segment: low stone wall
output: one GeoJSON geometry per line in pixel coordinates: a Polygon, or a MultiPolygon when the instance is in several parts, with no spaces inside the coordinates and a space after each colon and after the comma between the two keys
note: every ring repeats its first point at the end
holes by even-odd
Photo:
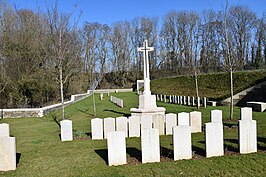
{"type": "MultiPolygon", "coordinates": [[[[57,104],[51,105],[40,108],[26,108],[8,109],[2,109],[0,110],[0,114],[1,118],[13,118],[32,117],[42,117],[47,114],[55,110],[61,109],[62,105],[63,104],[59,103],[57,104]]],[[[71,95],[71,100],[69,101],[64,102],[64,105],[67,106],[74,103],[91,95],[90,93],[84,93],[86,94],[81,94],[71,95]]]]}
{"type": "MultiPolygon", "coordinates": [[[[94,90],[94,93],[109,93],[107,92],[111,93],[126,92],[133,92],[133,89],[131,88],[129,89],[104,89],[94,90]]],[[[92,91],[93,90],[88,90],[87,93],[91,93],[92,91]]]]}

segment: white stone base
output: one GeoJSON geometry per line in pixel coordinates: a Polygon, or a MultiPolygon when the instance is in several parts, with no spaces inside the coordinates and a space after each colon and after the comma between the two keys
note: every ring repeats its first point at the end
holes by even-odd
{"type": "Polygon", "coordinates": [[[164,116],[165,114],[166,109],[162,107],[155,107],[157,108],[149,109],[144,109],[132,108],[130,109],[131,113],[131,116],[141,116],[139,117],[146,115],[153,115],[160,114],[164,116]]]}

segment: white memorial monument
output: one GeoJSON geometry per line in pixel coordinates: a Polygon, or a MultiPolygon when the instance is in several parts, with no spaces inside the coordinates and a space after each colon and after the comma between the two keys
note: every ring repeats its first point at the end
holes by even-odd
{"type": "Polygon", "coordinates": [[[143,95],[139,95],[139,107],[137,108],[132,108],[130,109],[132,117],[133,116],[151,115],[160,114],[165,115],[165,108],[161,107],[157,107],[156,102],[156,97],[155,95],[151,95],[150,87],[150,83],[149,64],[149,60],[148,53],[152,51],[154,51],[154,47],[148,47],[148,42],[146,39],[143,44],[143,47],[139,47],[138,50],[138,51],[143,52],[144,62],[144,90],[143,95]]]}

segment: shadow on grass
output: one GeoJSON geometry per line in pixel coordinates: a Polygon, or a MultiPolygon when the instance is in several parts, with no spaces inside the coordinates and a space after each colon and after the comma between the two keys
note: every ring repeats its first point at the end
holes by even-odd
{"type": "Polygon", "coordinates": [[[76,109],[76,110],[83,113],[87,115],[94,116],[94,114],[89,113],[88,110],[84,110],[77,108],[76,109]]]}
{"type": "Polygon", "coordinates": [[[92,133],[90,132],[85,133],[87,136],[92,138],[92,133]]]}
{"type": "Polygon", "coordinates": [[[58,118],[57,115],[53,114],[51,115],[53,120],[59,127],[60,129],[61,127],[60,122],[56,119],[58,118]]]}
{"type": "Polygon", "coordinates": [[[258,143],[258,149],[261,150],[265,151],[266,149],[266,142],[266,138],[261,137],[257,137],[258,143]],[[261,143],[264,143],[265,145],[265,146],[262,146],[261,143]],[[259,143],[260,143],[260,144],[259,145],[259,143]]]}
{"type": "Polygon", "coordinates": [[[160,146],[160,149],[161,157],[164,157],[172,159],[174,158],[173,151],[173,150],[160,146]]]}
{"type": "Polygon", "coordinates": [[[119,114],[123,114],[124,117],[128,117],[132,115],[130,114],[129,114],[122,112],[117,111],[108,109],[103,110],[106,112],[110,112],[119,114]]]}
{"type": "Polygon", "coordinates": [[[97,149],[99,150],[94,150],[106,163],[108,166],[108,150],[106,149],[97,149]]]}
{"type": "Polygon", "coordinates": [[[20,161],[21,155],[21,154],[22,153],[16,153],[16,163],[17,167],[20,161]]]}
{"type": "Polygon", "coordinates": [[[206,155],[205,149],[195,146],[192,145],[192,151],[196,153],[195,154],[199,155],[200,156],[205,157],[206,155]]]}
{"type": "Polygon", "coordinates": [[[223,126],[228,126],[226,127],[233,128],[234,126],[238,126],[238,124],[233,122],[231,123],[226,122],[226,124],[224,121],[223,126]]]}
{"type": "Polygon", "coordinates": [[[140,163],[141,161],[141,151],[139,149],[132,147],[128,147],[130,148],[126,148],[127,155],[128,153],[129,155],[129,156],[134,158],[138,160],[140,163]]]}
{"type": "Polygon", "coordinates": [[[237,139],[224,139],[224,147],[225,151],[229,151],[237,153],[239,152],[238,146],[238,142],[239,143],[237,139]],[[232,146],[231,144],[235,144],[237,147],[232,146]]]}

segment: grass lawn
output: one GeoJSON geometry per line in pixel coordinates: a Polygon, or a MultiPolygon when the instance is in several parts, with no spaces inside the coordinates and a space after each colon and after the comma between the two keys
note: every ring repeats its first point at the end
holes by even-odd
{"type": "MultiPolygon", "coordinates": [[[[160,136],[161,154],[161,163],[141,164],[140,138],[129,138],[126,140],[127,146],[127,158],[128,164],[123,166],[111,167],[107,166],[107,149],[106,140],[91,140],[89,135],[90,131],[90,121],[93,117],[92,96],[66,108],[66,118],[73,120],[74,137],[74,141],[70,142],[61,142],[59,138],[60,129],[57,123],[60,119],[60,111],[54,112],[42,118],[1,119],[0,123],[9,123],[12,136],[16,137],[16,146],[19,162],[16,170],[8,172],[0,172],[0,176],[59,176],[266,176],[266,113],[253,112],[253,119],[257,120],[258,142],[258,153],[243,155],[238,154],[238,128],[232,125],[237,125],[237,119],[239,119],[239,108],[235,107],[234,116],[236,120],[228,120],[229,114],[229,107],[212,107],[202,108],[203,122],[209,122],[210,118],[210,111],[214,109],[219,109],[223,111],[223,115],[224,123],[227,127],[224,132],[225,156],[209,158],[205,157],[204,133],[192,134],[193,155],[193,159],[189,160],[173,161],[172,136],[160,136]]],[[[123,99],[125,104],[124,108],[120,108],[109,101],[105,94],[103,101],[99,100],[99,95],[96,95],[97,117],[101,118],[110,117],[116,117],[130,114],[130,107],[138,107],[138,96],[134,93],[114,93],[113,95],[123,99]]],[[[167,113],[189,112],[195,110],[195,108],[158,102],[158,106],[166,107],[167,113]]]]}

